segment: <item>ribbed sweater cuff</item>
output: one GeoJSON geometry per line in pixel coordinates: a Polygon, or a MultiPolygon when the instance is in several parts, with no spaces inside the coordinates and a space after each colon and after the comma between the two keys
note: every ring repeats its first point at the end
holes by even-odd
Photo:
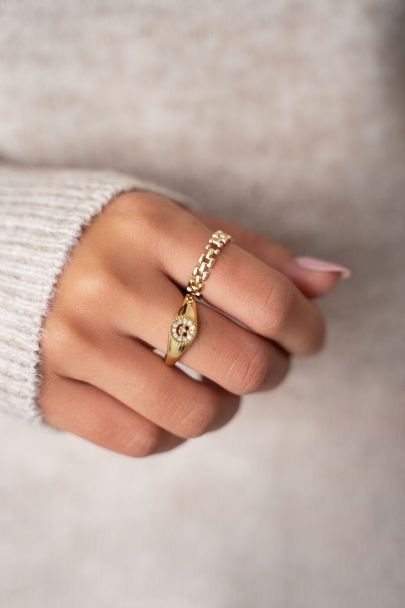
{"type": "Polygon", "coordinates": [[[201,208],[197,202],[173,190],[120,173],[104,171],[62,170],[40,170],[0,167],[0,408],[35,423],[43,423],[37,400],[40,383],[40,342],[43,323],[51,301],[57,280],[83,230],[105,205],[120,193],[133,190],[145,190],[159,193],[195,209],[201,208]]]}

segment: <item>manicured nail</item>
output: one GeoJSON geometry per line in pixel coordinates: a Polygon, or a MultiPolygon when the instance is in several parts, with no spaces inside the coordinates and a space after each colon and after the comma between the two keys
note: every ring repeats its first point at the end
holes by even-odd
{"type": "Polygon", "coordinates": [[[320,272],[337,272],[341,274],[342,278],[346,279],[351,276],[351,270],[346,267],[340,265],[335,263],[311,257],[300,256],[295,258],[296,263],[301,267],[307,270],[315,271],[320,272]]]}

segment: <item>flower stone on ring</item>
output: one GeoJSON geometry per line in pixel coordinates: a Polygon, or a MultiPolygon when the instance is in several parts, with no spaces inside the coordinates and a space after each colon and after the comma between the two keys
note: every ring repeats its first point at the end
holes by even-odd
{"type": "Polygon", "coordinates": [[[180,344],[191,343],[196,336],[197,328],[194,322],[191,318],[184,316],[177,316],[174,320],[171,327],[171,334],[174,340],[180,344]]]}

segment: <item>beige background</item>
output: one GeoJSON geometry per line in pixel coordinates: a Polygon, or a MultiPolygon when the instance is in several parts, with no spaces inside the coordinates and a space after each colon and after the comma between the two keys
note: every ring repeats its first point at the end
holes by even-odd
{"type": "Polygon", "coordinates": [[[170,608],[308,608],[400,608],[405,592],[405,441],[404,318],[405,66],[404,7],[402,2],[353,1],[200,2],[124,2],[91,4],[72,2],[62,11],[56,2],[1,3],[0,46],[3,91],[0,97],[0,155],[7,161],[28,164],[118,168],[173,186],[201,200],[208,211],[239,220],[289,244],[298,253],[333,258],[353,268],[353,277],[322,303],[330,324],[328,347],[320,356],[298,362],[288,382],[275,392],[246,397],[243,409],[226,429],[192,441],[170,454],[137,461],[111,454],[73,437],[34,430],[3,416],[0,421],[0,604],[12,608],[125,607],[170,608]]]}

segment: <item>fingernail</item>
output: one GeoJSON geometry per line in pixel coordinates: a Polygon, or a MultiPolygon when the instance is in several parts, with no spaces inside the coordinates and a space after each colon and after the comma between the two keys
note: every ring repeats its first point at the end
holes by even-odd
{"type": "Polygon", "coordinates": [[[349,278],[352,275],[351,270],[346,267],[340,265],[333,262],[331,262],[311,257],[301,256],[295,258],[296,263],[301,267],[307,270],[315,271],[320,272],[337,272],[341,275],[343,279],[349,278]]]}

